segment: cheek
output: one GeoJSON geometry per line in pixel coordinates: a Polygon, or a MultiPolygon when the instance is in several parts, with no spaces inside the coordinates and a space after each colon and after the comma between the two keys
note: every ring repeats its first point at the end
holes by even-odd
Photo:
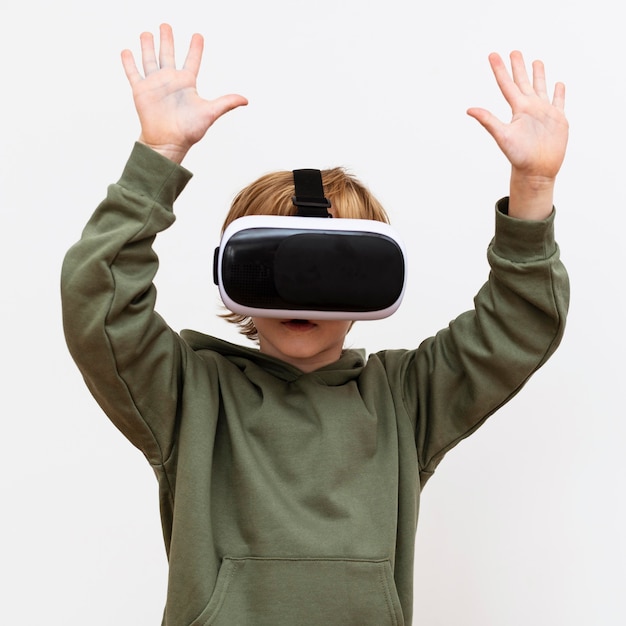
{"type": "Polygon", "coordinates": [[[333,337],[339,340],[343,340],[349,331],[352,326],[353,322],[347,321],[339,321],[333,322],[326,328],[326,333],[329,338],[333,337]]]}
{"type": "Polygon", "coordinates": [[[344,321],[342,325],[342,331],[344,335],[347,335],[348,333],[351,329],[354,324],[354,321],[344,321]]]}

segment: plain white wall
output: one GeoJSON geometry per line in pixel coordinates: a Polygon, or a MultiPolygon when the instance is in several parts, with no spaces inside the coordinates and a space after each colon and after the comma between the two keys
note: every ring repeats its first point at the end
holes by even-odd
{"type": "Polygon", "coordinates": [[[508,109],[489,71],[487,53],[521,48],[528,60],[544,58],[550,82],[565,80],[572,138],[557,188],[558,238],[573,283],[569,326],[560,350],[522,393],[447,457],[424,491],[416,554],[415,623],[431,626],[620,625],[626,623],[623,589],[626,578],[626,507],[623,502],[625,424],[623,403],[626,301],[624,295],[625,123],[626,91],[623,70],[626,46],[619,3],[606,0],[453,1],[433,3],[355,0],[205,2],[145,0],[90,3],[67,0],[0,5],[1,106],[0,111],[0,229],[2,385],[1,403],[0,566],[3,582],[0,623],[20,626],[42,621],[56,625],[147,625],[160,623],[166,580],[155,480],[145,459],[116,431],[90,397],[64,345],[57,280],[64,252],[75,240],[110,182],[117,180],[139,128],[118,54],[126,46],[138,53],[138,34],[168,20],[174,27],[181,62],[192,32],[203,32],[207,45],[198,88],[206,98],[234,91],[247,95],[251,104],[219,121],[185,163],[196,174],[177,205],[177,225],[160,237],[159,310],[175,329],[189,327],[239,342],[233,330],[216,316],[218,299],[210,279],[211,255],[225,211],[235,192],[262,173],[280,168],[347,166],[373,189],[405,236],[412,256],[409,292],[401,311],[389,320],[356,325],[349,343],[372,351],[384,347],[412,347],[467,308],[487,274],[485,251],[493,230],[493,203],[507,192],[508,164],[486,132],[464,113],[470,105],[486,106],[508,119],[508,109]]]}

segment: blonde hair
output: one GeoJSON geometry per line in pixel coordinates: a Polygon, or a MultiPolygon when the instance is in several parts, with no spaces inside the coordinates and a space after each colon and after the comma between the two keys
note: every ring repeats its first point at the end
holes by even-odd
{"type": "MultiPolygon", "coordinates": [[[[251,215],[295,215],[298,209],[293,205],[294,186],[293,173],[289,171],[280,171],[264,175],[238,193],[232,203],[223,225],[222,233],[231,222],[240,217],[251,215]]],[[[337,218],[367,219],[389,223],[388,215],[380,203],[358,179],[341,167],[321,170],[324,193],[332,205],[332,214],[337,218]]],[[[256,327],[250,317],[230,312],[220,315],[226,320],[239,326],[239,332],[254,341],[258,339],[256,327]]]]}

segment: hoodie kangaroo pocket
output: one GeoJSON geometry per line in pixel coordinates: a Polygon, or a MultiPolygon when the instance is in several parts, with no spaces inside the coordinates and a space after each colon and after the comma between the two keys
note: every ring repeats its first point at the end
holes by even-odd
{"type": "Polygon", "coordinates": [[[299,559],[274,558],[224,558],[213,594],[203,613],[189,626],[403,626],[404,622],[389,560],[299,559]]]}

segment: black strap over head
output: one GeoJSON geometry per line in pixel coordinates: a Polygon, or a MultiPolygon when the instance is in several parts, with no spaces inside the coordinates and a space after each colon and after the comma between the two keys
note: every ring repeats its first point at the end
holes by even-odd
{"type": "Polygon", "coordinates": [[[294,205],[298,208],[297,215],[304,217],[333,217],[327,210],[331,207],[331,203],[324,195],[321,171],[314,169],[300,169],[298,170],[293,170],[295,193],[292,199],[294,205]]]}

